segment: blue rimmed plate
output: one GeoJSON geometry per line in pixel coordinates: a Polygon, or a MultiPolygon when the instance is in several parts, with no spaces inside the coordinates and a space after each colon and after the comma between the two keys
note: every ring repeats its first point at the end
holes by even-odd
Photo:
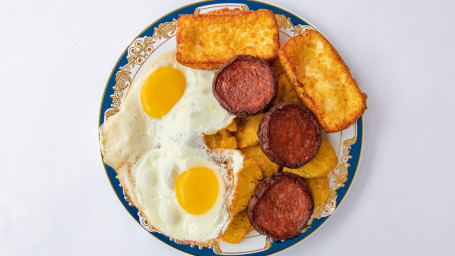
{"type": "MultiPolygon", "coordinates": [[[[361,117],[356,124],[338,133],[327,134],[327,138],[335,150],[339,159],[338,166],[329,174],[330,186],[330,194],[328,199],[321,205],[316,208],[310,221],[311,225],[297,237],[281,242],[272,243],[265,237],[254,231],[246,235],[240,244],[234,245],[222,242],[216,244],[211,248],[202,248],[189,244],[180,244],[161,234],[152,231],[146,219],[141,216],[121,187],[115,170],[104,164],[107,175],[116,194],[131,216],[145,229],[158,239],[180,251],[195,255],[270,255],[284,250],[302,241],[309,236],[325,223],[336,210],[347,193],[355,176],[361,155],[363,134],[363,121],[361,117]]],[[[164,53],[175,50],[176,46],[175,35],[177,27],[177,21],[179,14],[203,13],[223,8],[247,10],[268,9],[274,12],[279,26],[281,43],[294,36],[299,34],[308,29],[315,29],[308,22],[296,15],[279,7],[256,1],[227,1],[219,0],[194,3],[173,11],[159,19],[148,27],[136,37],[123,53],[116,64],[107,83],[101,104],[99,125],[103,124],[105,120],[118,112],[125,94],[135,78],[142,72],[149,60],[164,53]]]]}

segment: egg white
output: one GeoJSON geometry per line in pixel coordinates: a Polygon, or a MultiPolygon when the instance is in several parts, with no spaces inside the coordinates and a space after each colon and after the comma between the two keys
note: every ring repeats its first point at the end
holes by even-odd
{"type": "Polygon", "coordinates": [[[228,125],[234,117],[221,107],[213,95],[211,90],[214,71],[192,69],[179,64],[176,60],[175,51],[152,60],[143,74],[134,81],[122,103],[120,111],[105,122],[100,128],[100,144],[104,157],[104,161],[118,172],[121,184],[135,205],[155,229],[174,239],[203,243],[216,238],[226,229],[232,217],[229,211],[235,184],[233,175],[243,166],[243,155],[236,150],[209,150],[204,142],[203,135],[213,133],[228,125]],[[151,118],[143,111],[140,100],[142,87],[147,77],[158,68],[170,66],[181,71],[186,81],[186,87],[183,95],[170,111],[160,119],[151,118]],[[214,171],[220,183],[220,192],[214,206],[205,214],[193,215],[186,212],[179,204],[175,196],[175,180],[180,173],[195,167],[206,167],[214,171]],[[233,172],[229,173],[230,168],[233,172]]]}

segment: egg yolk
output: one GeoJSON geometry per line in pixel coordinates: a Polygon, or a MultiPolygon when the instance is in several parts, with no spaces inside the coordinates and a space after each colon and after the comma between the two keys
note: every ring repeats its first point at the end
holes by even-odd
{"type": "Polygon", "coordinates": [[[185,78],[179,70],[171,67],[161,67],[155,71],[146,79],[141,92],[141,103],[144,111],[152,118],[159,118],[168,113],[183,95],[185,88],[185,78]]]}
{"type": "Polygon", "coordinates": [[[212,208],[217,199],[219,191],[219,182],[215,173],[210,169],[202,167],[196,167],[188,170],[182,173],[177,177],[175,185],[176,198],[183,209],[189,213],[195,215],[203,214],[212,208]]]}

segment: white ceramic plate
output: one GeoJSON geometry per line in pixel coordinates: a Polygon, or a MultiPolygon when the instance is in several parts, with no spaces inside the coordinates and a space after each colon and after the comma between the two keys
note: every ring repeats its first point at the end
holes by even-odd
{"type": "MultiPolygon", "coordinates": [[[[175,242],[163,235],[152,231],[146,219],[141,216],[136,208],[129,202],[129,198],[123,191],[117,178],[116,172],[109,165],[104,165],[110,181],[118,197],[129,213],[145,229],[158,239],[178,250],[195,255],[269,255],[279,252],[300,242],[310,235],[325,223],[335,211],[345,196],[354,178],[360,158],[362,148],[363,130],[362,117],[356,124],[338,133],[327,134],[327,138],[335,150],[339,159],[339,164],[329,175],[331,192],[328,200],[316,208],[310,222],[311,226],[303,231],[298,237],[281,242],[273,243],[261,235],[254,231],[248,234],[240,243],[235,245],[221,242],[210,248],[202,248],[189,244],[180,244],[175,242]]],[[[247,10],[268,9],[274,11],[279,26],[281,43],[292,37],[301,33],[307,29],[315,29],[308,22],[296,15],[279,7],[255,1],[208,1],[188,5],[167,14],[152,24],[133,40],[118,60],[110,76],[106,86],[101,105],[99,125],[118,112],[124,96],[135,78],[143,71],[149,61],[158,56],[176,49],[176,42],[175,37],[178,15],[192,13],[203,13],[223,8],[247,10]]]]}

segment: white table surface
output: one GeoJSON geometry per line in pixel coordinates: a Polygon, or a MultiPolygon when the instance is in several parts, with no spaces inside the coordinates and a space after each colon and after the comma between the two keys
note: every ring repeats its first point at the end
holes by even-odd
{"type": "MultiPolygon", "coordinates": [[[[187,3],[183,0],[173,1],[58,1],[3,1],[0,12],[0,255],[179,255],[183,254],[157,240],[142,229],[121,205],[109,183],[100,159],[97,132],[100,102],[107,79],[118,58],[132,39],[157,18],[187,3]]],[[[455,185],[455,31],[455,1],[360,1],[286,1],[270,0],[270,2],[292,11],[307,19],[322,31],[341,53],[363,91],[368,94],[368,109],[364,116],[364,142],[362,158],[354,184],[339,210],[320,230],[300,244],[286,251],[281,255],[447,255],[455,253],[455,185]]]]}

